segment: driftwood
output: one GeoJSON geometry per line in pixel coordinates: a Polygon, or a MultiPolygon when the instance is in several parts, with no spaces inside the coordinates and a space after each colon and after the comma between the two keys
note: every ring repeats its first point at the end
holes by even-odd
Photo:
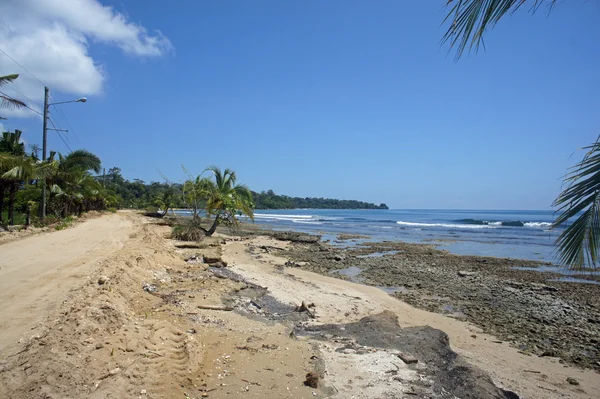
{"type": "Polygon", "coordinates": [[[311,311],[310,308],[315,308],[315,304],[313,303],[308,304],[308,306],[303,300],[300,306],[296,306],[295,311],[298,312],[306,312],[311,318],[315,318],[315,316],[314,312],[311,311]]]}
{"type": "Polygon", "coordinates": [[[233,309],[232,307],[222,306],[203,305],[199,305],[196,307],[200,309],[211,310],[228,311],[232,311],[233,309]]]}
{"type": "Polygon", "coordinates": [[[396,355],[405,363],[408,364],[413,364],[418,362],[418,359],[407,353],[401,352],[396,355]]]}

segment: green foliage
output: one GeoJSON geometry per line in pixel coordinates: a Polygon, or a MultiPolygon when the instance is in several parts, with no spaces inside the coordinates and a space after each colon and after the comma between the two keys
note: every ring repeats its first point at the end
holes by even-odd
{"type": "Polygon", "coordinates": [[[557,240],[558,249],[562,263],[573,270],[580,270],[587,267],[598,268],[600,245],[600,136],[595,143],[584,148],[587,152],[581,161],[571,168],[567,174],[564,181],[567,186],[553,203],[561,214],[553,224],[553,228],[561,225],[573,218],[575,219],[561,234],[557,240]]]}
{"type": "Polygon", "coordinates": [[[43,220],[39,219],[36,218],[33,223],[34,226],[40,228],[55,225],[61,222],[61,218],[55,216],[49,215],[43,220]]]}
{"type": "Polygon", "coordinates": [[[236,216],[245,215],[253,220],[253,215],[254,204],[251,190],[245,185],[236,184],[237,177],[234,171],[230,169],[222,170],[215,166],[211,166],[205,170],[212,174],[211,178],[206,178],[202,179],[203,193],[206,200],[206,206],[205,208],[207,216],[215,218],[212,227],[205,233],[209,236],[213,234],[218,225],[222,223],[231,226],[237,225],[238,221],[236,216]]]}
{"type": "Polygon", "coordinates": [[[13,132],[3,132],[0,141],[0,223],[7,221],[11,225],[16,224],[15,208],[16,196],[22,186],[27,184],[30,179],[35,178],[41,168],[38,165],[25,155],[25,146],[21,139],[21,133],[18,129],[13,132]],[[5,205],[8,211],[6,220],[4,215],[5,205]]]}
{"type": "Polygon", "coordinates": [[[107,211],[113,213],[117,213],[117,209],[113,207],[109,207],[108,209],[107,207],[107,211]]]}
{"type": "Polygon", "coordinates": [[[385,203],[378,205],[366,202],[351,200],[343,200],[320,198],[308,198],[290,197],[276,194],[271,190],[259,193],[253,192],[252,193],[256,209],[389,209],[385,203]]]}
{"type": "Polygon", "coordinates": [[[164,209],[163,207],[169,205],[169,208],[183,207],[183,196],[181,184],[175,184],[155,182],[147,183],[138,179],[131,181],[127,180],[122,176],[120,168],[114,167],[109,169],[106,175],[99,175],[94,178],[104,187],[107,194],[111,196],[114,200],[109,206],[113,206],[118,208],[141,209],[153,208],[152,212],[156,212],[158,208],[164,209]]]}
{"type": "MultiPolygon", "coordinates": [[[[26,220],[26,214],[24,213],[19,212],[15,212],[14,217],[14,224],[17,225],[24,225],[26,220]]],[[[2,219],[3,221],[7,221],[9,220],[8,215],[8,210],[4,211],[2,215],[2,219]]],[[[4,223],[0,223],[1,226],[4,223]]]]}
{"type": "Polygon", "coordinates": [[[70,216],[68,216],[60,221],[57,225],[56,223],[55,230],[57,230],[57,231],[65,229],[71,226],[72,226],[75,221],[74,217],[70,216]]]}
{"type": "Polygon", "coordinates": [[[557,0],[532,0],[528,2],[524,0],[447,0],[447,4],[450,8],[449,12],[443,22],[450,22],[450,26],[443,37],[442,42],[449,42],[451,47],[457,46],[457,52],[456,59],[460,58],[465,49],[468,47],[470,51],[478,49],[480,45],[484,45],[483,40],[484,33],[495,26],[497,22],[505,16],[513,13],[526,3],[531,4],[530,11],[535,12],[542,4],[548,4],[551,10],[555,4],[557,0]]]}
{"type": "MultiPolygon", "coordinates": [[[[0,93],[0,108],[13,109],[21,108],[26,106],[26,104],[19,100],[11,97],[3,93],[0,93]]],[[[11,83],[19,77],[19,74],[9,74],[11,75],[0,76],[0,87],[4,86],[11,83]]],[[[5,118],[0,118],[1,119],[5,118]]]]}
{"type": "Polygon", "coordinates": [[[37,205],[41,197],[41,188],[34,185],[26,185],[20,190],[16,193],[15,202],[15,207],[16,211],[25,213],[27,211],[27,207],[32,205],[32,203],[36,204],[35,206],[37,209],[37,205]]]}
{"type": "Polygon", "coordinates": [[[8,132],[2,132],[2,137],[0,140],[0,152],[7,153],[12,155],[21,156],[25,155],[25,145],[21,139],[22,132],[16,129],[14,133],[8,132]]]}
{"type": "MultiPolygon", "coordinates": [[[[98,172],[100,168],[100,159],[95,155],[85,150],[76,150],[65,156],[52,152],[47,160],[40,162],[34,155],[30,156],[26,154],[24,144],[21,140],[21,132],[17,130],[13,133],[4,131],[0,139],[0,216],[8,207],[8,222],[12,224],[16,223],[15,212],[29,213],[30,217],[36,217],[43,184],[47,186],[47,215],[53,215],[59,217],[66,217],[73,214],[80,214],[85,211],[105,209],[108,204],[115,205],[120,201],[117,197],[105,191],[89,172],[92,171],[98,172]]],[[[3,215],[1,222],[6,219],[3,215]]]]}

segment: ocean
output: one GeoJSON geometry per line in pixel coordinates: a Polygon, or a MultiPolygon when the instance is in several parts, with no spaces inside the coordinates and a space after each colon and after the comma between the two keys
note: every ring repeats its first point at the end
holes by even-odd
{"type": "MultiPolygon", "coordinates": [[[[549,230],[554,217],[553,211],[493,211],[471,210],[331,210],[297,209],[295,210],[255,210],[255,220],[257,224],[280,230],[291,230],[323,235],[323,239],[329,239],[335,244],[336,236],[341,233],[367,235],[372,241],[391,240],[398,240],[417,243],[428,243],[457,254],[477,255],[526,259],[557,263],[554,242],[563,229],[549,230]]],[[[353,240],[339,245],[354,244],[357,240],[353,240]]]]}

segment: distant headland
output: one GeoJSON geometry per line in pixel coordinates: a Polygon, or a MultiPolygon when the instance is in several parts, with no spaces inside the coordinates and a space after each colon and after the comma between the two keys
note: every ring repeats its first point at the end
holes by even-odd
{"type": "Polygon", "coordinates": [[[309,198],[291,197],[283,195],[277,195],[271,190],[259,192],[252,192],[255,209],[390,209],[385,203],[377,204],[353,200],[344,200],[324,198],[309,198]]]}

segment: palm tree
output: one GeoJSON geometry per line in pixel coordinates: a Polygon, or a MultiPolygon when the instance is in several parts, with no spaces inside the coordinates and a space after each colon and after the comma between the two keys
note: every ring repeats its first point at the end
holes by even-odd
{"type": "Polygon", "coordinates": [[[253,219],[253,201],[252,194],[247,186],[236,184],[236,173],[230,169],[226,169],[222,172],[217,166],[210,166],[206,171],[212,172],[214,180],[208,178],[202,179],[204,187],[203,188],[206,201],[206,210],[207,216],[215,216],[211,229],[205,230],[206,236],[211,236],[215,231],[218,225],[222,223],[232,225],[238,222],[236,215],[243,214],[253,219]]]}
{"type": "Polygon", "coordinates": [[[156,199],[155,203],[157,207],[164,209],[164,212],[159,216],[163,217],[167,214],[168,210],[173,206],[174,201],[173,192],[171,188],[168,188],[160,197],[156,199]]]}
{"type": "Polygon", "coordinates": [[[199,211],[205,202],[206,194],[211,184],[210,180],[201,178],[201,175],[193,179],[190,174],[190,179],[184,182],[182,189],[182,196],[183,201],[192,212],[192,224],[199,224],[200,220],[199,211]]]}
{"type": "MultiPolygon", "coordinates": [[[[19,108],[26,107],[25,103],[19,100],[13,98],[9,96],[2,92],[0,92],[0,108],[13,109],[19,108]]],[[[12,75],[0,76],[0,88],[12,82],[18,78],[19,74],[10,74],[12,75]]],[[[1,117],[0,117],[0,119],[6,119],[1,117]]]]}
{"type": "MultiPolygon", "coordinates": [[[[569,219],[576,218],[560,235],[556,241],[559,257],[563,265],[572,270],[580,270],[588,267],[597,270],[600,257],[600,136],[595,143],[584,148],[587,152],[581,161],[571,168],[565,177],[564,182],[567,186],[553,203],[560,215],[553,224],[552,229],[565,224],[569,219]]],[[[483,42],[484,33],[491,28],[503,17],[514,12],[527,2],[523,0],[500,0],[496,1],[480,0],[449,0],[447,4],[452,5],[445,21],[451,20],[450,27],[442,38],[442,42],[449,42],[451,47],[458,46],[456,58],[460,58],[466,48],[476,51],[483,42]]],[[[551,11],[557,0],[532,0],[530,10],[535,11],[543,4],[548,5],[551,11]]]]}
{"type": "Polygon", "coordinates": [[[557,239],[558,249],[561,261],[571,269],[580,270],[586,267],[597,268],[600,250],[600,136],[595,143],[584,148],[587,152],[581,161],[570,169],[564,180],[567,187],[552,204],[562,213],[553,224],[552,228],[558,227],[572,218],[576,217],[575,221],[564,230],[557,239]]]}
{"type": "Polygon", "coordinates": [[[498,21],[505,16],[513,13],[526,4],[531,5],[530,10],[533,12],[537,11],[543,4],[547,4],[550,11],[555,6],[556,0],[497,0],[493,1],[487,0],[447,0],[447,4],[450,8],[444,22],[450,21],[450,26],[442,39],[443,43],[449,42],[451,47],[458,46],[456,56],[458,60],[468,46],[469,51],[476,51],[480,46],[484,46],[483,37],[486,31],[494,27],[498,21]]]}
{"type": "Polygon", "coordinates": [[[90,170],[99,173],[101,169],[101,161],[97,156],[85,150],[76,150],[65,156],[51,151],[50,158],[46,162],[50,171],[46,179],[46,183],[50,189],[50,193],[54,196],[53,204],[55,213],[65,216],[76,207],[79,207],[79,212],[81,212],[85,201],[100,194],[101,186],[90,174],[90,170]]]}
{"type": "Polygon", "coordinates": [[[22,181],[27,179],[33,176],[33,162],[25,157],[25,146],[21,139],[22,131],[16,130],[13,132],[3,132],[0,141],[0,153],[4,153],[4,167],[0,169],[2,173],[0,176],[0,222],[3,222],[4,199],[7,189],[9,194],[8,203],[8,216],[10,225],[14,225],[14,212],[15,196],[22,181]]]}

